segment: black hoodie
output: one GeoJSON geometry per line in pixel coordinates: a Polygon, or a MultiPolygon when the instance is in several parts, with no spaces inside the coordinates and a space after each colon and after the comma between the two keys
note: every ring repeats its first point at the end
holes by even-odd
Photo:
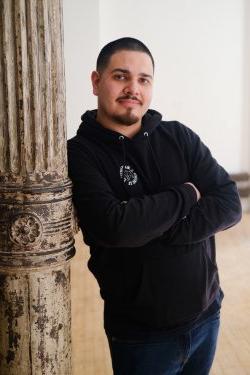
{"type": "Polygon", "coordinates": [[[76,136],[68,141],[69,175],[73,182],[73,199],[85,241],[90,247],[91,255],[88,265],[99,283],[101,295],[105,302],[104,323],[107,334],[122,337],[142,332],[168,331],[196,319],[211,306],[219,290],[219,280],[216,262],[214,234],[237,223],[241,217],[241,206],[236,186],[227,173],[215,160],[208,149],[194,132],[187,127],[177,122],[163,122],[158,112],[149,110],[143,118],[141,130],[131,140],[117,132],[105,128],[95,121],[97,111],[87,111],[82,117],[82,122],[76,136]],[[195,189],[185,182],[192,182],[201,193],[201,199],[197,202],[195,189]]]}

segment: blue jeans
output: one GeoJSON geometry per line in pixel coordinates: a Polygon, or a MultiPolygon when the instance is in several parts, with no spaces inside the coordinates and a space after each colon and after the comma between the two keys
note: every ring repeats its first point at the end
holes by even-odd
{"type": "Polygon", "coordinates": [[[108,337],[113,367],[114,375],[173,375],[177,374],[188,375],[207,375],[212,365],[215,353],[220,321],[220,311],[210,316],[202,322],[193,326],[187,333],[170,337],[166,339],[152,340],[124,340],[113,337],[108,337]]]}

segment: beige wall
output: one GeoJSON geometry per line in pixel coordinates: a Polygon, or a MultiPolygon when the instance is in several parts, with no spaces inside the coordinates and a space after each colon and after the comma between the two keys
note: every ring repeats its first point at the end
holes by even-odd
{"type": "Polygon", "coordinates": [[[107,42],[122,36],[134,36],[144,41],[152,51],[156,61],[155,91],[152,106],[163,114],[165,119],[177,119],[194,129],[210,147],[215,157],[231,172],[238,172],[250,166],[249,104],[249,86],[250,82],[248,73],[249,61],[249,40],[247,36],[247,22],[250,18],[248,0],[136,0],[127,0],[123,5],[115,0],[64,0],[65,47],[67,95],[68,127],[69,137],[75,133],[82,112],[95,107],[96,100],[92,93],[89,78],[91,70],[94,66],[98,50],[107,42]]]}

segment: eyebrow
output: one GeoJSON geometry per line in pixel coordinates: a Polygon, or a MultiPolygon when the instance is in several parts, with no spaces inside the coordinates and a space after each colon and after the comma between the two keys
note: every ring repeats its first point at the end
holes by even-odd
{"type": "MultiPolygon", "coordinates": [[[[130,74],[130,71],[126,69],[118,68],[116,68],[112,70],[111,73],[117,72],[121,72],[126,74],[130,74]]],[[[147,78],[153,79],[153,77],[149,74],[143,73],[139,73],[139,77],[140,76],[147,78]]]]}

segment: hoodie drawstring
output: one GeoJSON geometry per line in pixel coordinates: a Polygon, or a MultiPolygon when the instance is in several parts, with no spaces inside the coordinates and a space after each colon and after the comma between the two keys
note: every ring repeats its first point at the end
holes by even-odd
{"type": "Polygon", "coordinates": [[[120,141],[122,145],[123,159],[122,171],[121,172],[122,181],[124,181],[124,171],[126,163],[126,150],[124,140],[124,136],[120,135],[119,137],[119,141],[120,141]]]}
{"type": "Polygon", "coordinates": [[[152,157],[154,161],[154,163],[156,167],[156,169],[160,178],[160,185],[162,185],[162,176],[159,164],[155,155],[155,153],[151,144],[150,141],[148,132],[144,132],[143,134],[145,138],[146,137],[152,157]]]}
{"type": "MultiPolygon", "coordinates": [[[[148,132],[144,132],[143,134],[145,138],[146,136],[147,141],[152,157],[153,160],[156,167],[156,169],[160,178],[160,185],[162,185],[162,176],[159,164],[156,157],[152,146],[149,139],[149,135],[148,132]]],[[[123,156],[123,163],[121,172],[121,176],[123,183],[124,181],[124,173],[126,162],[126,149],[124,139],[125,139],[124,136],[120,135],[119,138],[120,143],[121,141],[123,156]]]]}

